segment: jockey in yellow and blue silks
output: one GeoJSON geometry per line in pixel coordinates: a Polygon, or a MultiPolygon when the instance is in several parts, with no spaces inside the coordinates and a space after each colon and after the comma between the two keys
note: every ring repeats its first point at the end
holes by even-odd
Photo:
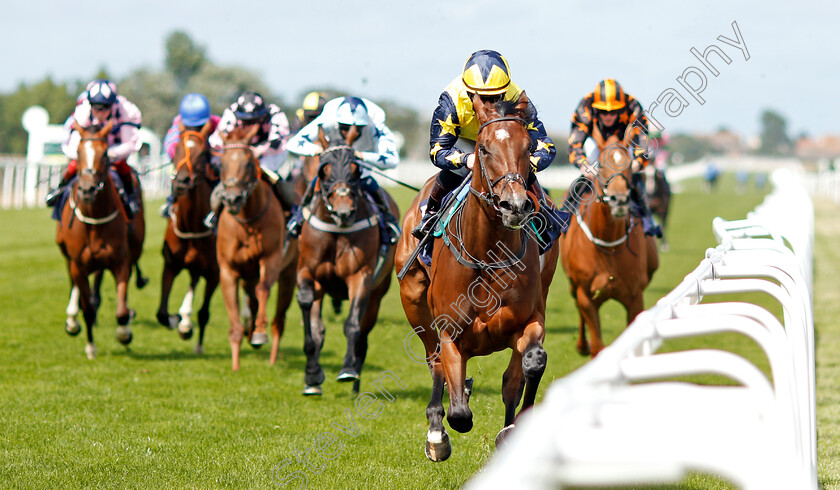
{"type": "MultiPolygon", "coordinates": [[[[502,55],[493,50],[481,50],[472,54],[466,62],[462,73],[444,89],[432,117],[430,133],[430,156],[434,165],[441,169],[431,190],[425,214],[421,222],[412,232],[415,237],[422,239],[430,230],[434,223],[442,202],[447,193],[455,189],[471,171],[468,166],[474,159],[475,140],[480,126],[472,102],[473,96],[477,94],[485,102],[516,101],[524,91],[511,81],[508,63],[502,55]]],[[[527,128],[532,141],[530,158],[532,171],[528,178],[528,187],[538,187],[534,173],[548,167],[555,157],[556,149],[536,115],[536,110],[529,101],[529,110],[533,110],[534,118],[527,128]]]]}
{"type": "Polygon", "coordinates": [[[647,135],[648,122],[640,103],[631,95],[626,93],[615,79],[605,79],[600,82],[593,92],[589,93],[582,99],[573,115],[569,139],[569,158],[571,163],[579,167],[584,172],[571,185],[570,196],[562,208],[574,211],[578,203],[574,196],[583,196],[592,189],[593,170],[591,165],[597,161],[599,152],[597,148],[612,136],[617,136],[632,158],[633,172],[630,196],[636,214],[640,216],[646,234],[661,237],[661,231],[654,221],[646,204],[644,185],[641,173],[649,161],[648,156],[650,139],[647,135]],[[589,151],[584,147],[589,138],[595,143],[589,151]]]}

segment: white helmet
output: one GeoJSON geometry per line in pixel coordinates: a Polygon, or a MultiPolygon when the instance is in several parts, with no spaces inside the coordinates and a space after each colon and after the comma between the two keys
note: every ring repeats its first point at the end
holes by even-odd
{"type": "Polygon", "coordinates": [[[336,114],[336,119],[339,124],[361,126],[367,126],[370,122],[370,118],[367,107],[364,101],[357,97],[347,96],[343,100],[337,109],[336,114]]]}

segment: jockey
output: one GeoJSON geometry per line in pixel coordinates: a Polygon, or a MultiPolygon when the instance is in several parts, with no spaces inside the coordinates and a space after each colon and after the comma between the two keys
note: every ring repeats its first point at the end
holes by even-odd
{"type": "Polygon", "coordinates": [[[315,91],[308,93],[305,97],[301,108],[297,109],[295,115],[295,119],[292,125],[294,133],[298,132],[302,128],[310,123],[322,113],[326,100],[325,94],[315,91]]]}
{"type": "MultiPolygon", "coordinates": [[[[180,140],[182,124],[185,130],[199,131],[209,120],[211,125],[211,132],[215,131],[220,121],[220,117],[212,114],[209,102],[204,95],[196,93],[189,93],[183,97],[179,107],[179,113],[174,118],[170,127],[165,136],[163,143],[164,150],[170,160],[174,157],[177,144],[180,140]]],[[[169,218],[171,207],[175,201],[175,195],[170,193],[159,211],[160,216],[169,218]]]]}
{"type": "MultiPolygon", "coordinates": [[[[358,136],[350,146],[355,150],[356,158],[361,161],[361,186],[374,201],[382,212],[389,235],[388,241],[395,244],[400,232],[397,218],[391,214],[388,199],[385,192],[371,175],[369,167],[381,170],[395,168],[400,160],[394,135],[385,124],[385,113],[379,106],[367,99],[349,96],[332,99],[324,105],[322,113],[305,127],[289,141],[288,150],[292,153],[303,156],[312,156],[320,154],[324,149],[318,141],[320,129],[328,142],[344,143],[355,125],[358,136]]],[[[314,194],[311,189],[317,179],[313,179],[303,201],[288,223],[287,227],[290,237],[299,236],[303,220],[302,209],[309,204],[314,194]]]]}
{"type": "MultiPolygon", "coordinates": [[[[484,102],[501,101],[516,101],[524,91],[511,81],[508,64],[503,55],[491,50],[481,50],[472,54],[464,65],[463,72],[448,85],[440,96],[438,104],[432,116],[430,142],[430,156],[433,164],[441,169],[430,192],[426,211],[420,223],[411,233],[420,240],[429,233],[433,227],[444,197],[458,186],[470,172],[475,158],[474,151],[479,127],[472,100],[476,93],[484,102]]],[[[529,188],[539,188],[534,173],[548,167],[555,157],[556,149],[536,115],[536,110],[529,101],[529,109],[533,109],[534,121],[527,127],[531,140],[531,169],[527,181],[529,188]]],[[[542,189],[537,189],[534,194],[542,196],[542,189]]]]}
{"type": "Polygon", "coordinates": [[[574,211],[578,203],[574,196],[580,196],[592,189],[592,181],[593,177],[589,160],[597,160],[598,154],[595,147],[588,156],[584,145],[589,137],[596,145],[616,135],[633,158],[633,172],[630,196],[636,214],[641,217],[645,234],[661,237],[661,231],[653,220],[646,203],[644,186],[641,172],[649,162],[647,155],[647,137],[641,138],[639,127],[647,130],[648,122],[639,103],[632,95],[625,93],[619,83],[613,79],[601,80],[593,92],[586,95],[581,101],[573,115],[569,140],[569,161],[580,168],[584,173],[572,183],[571,190],[563,208],[574,211]],[[632,139],[628,142],[624,140],[628,135],[632,139]],[[632,130],[626,135],[629,126],[632,130]],[[645,145],[639,143],[643,138],[645,145]]]}
{"type": "Polygon", "coordinates": [[[138,131],[141,126],[141,113],[137,106],[118,93],[115,84],[105,79],[96,79],[89,83],[85,91],[77,99],[77,104],[73,114],[66,121],[67,138],[62,145],[62,151],[70,161],[57,188],[48,194],[46,204],[51,207],[55,205],[64,189],[77,174],[78,147],[82,138],[79,132],[73,129],[74,122],[85,128],[97,125],[104,126],[110,121],[114,123],[108,138],[107,156],[119,176],[122,183],[121,195],[127,216],[131,219],[138,208],[133,196],[134,192],[131,169],[126,162],[127,157],[140,149],[141,144],[138,131]]]}
{"type": "MultiPolygon", "coordinates": [[[[216,130],[209,138],[210,146],[218,153],[222,153],[224,145],[221,136],[227,136],[235,127],[249,127],[259,124],[259,129],[250,144],[255,158],[259,160],[262,178],[269,183],[280,201],[286,214],[290,213],[295,201],[293,186],[279,179],[276,174],[286,157],[286,146],[290,132],[288,119],[283,111],[275,104],[266,104],[262,96],[254,91],[244,91],[234,103],[223,112],[216,130]]],[[[213,227],[222,209],[221,194],[223,186],[217,184],[211,196],[211,211],[205,219],[205,226],[213,227]]]]}

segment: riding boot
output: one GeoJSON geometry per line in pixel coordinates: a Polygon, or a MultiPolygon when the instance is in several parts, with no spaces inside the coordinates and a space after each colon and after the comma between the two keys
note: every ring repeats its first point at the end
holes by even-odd
{"type": "Polygon", "coordinates": [[[204,221],[204,225],[208,228],[214,228],[218,220],[218,216],[222,213],[223,205],[221,198],[221,195],[223,191],[223,185],[221,184],[216,185],[211,193],[210,200],[210,204],[211,210],[205,218],[204,221]]]}
{"type": "Polygon", "coordinates": [[[570,223],[571,211],[557,209],[549,199],[546,199],[547,193],[537,180],[535,174],[530,173],[528,183],[528,190],[535,195],[539,203],[539,212],[531,217],[534,221],[534,229],[538,234],[542,254],[553,243],[561,233],[566,231],[570,223]]]}
{"type": "Polygon", "coordinates": [[[137,211],[137,207],[134,196],[134,189],[132,176],[130,173],[126,175],[122,175],[118,174],[123,185],[123,192],[121,196],[126,213],[127,218],[130,220],[134,217],[137,211]]]}
{"type": "Polygon", "coordinates": [[[594,196],[595,189],[593,181],[581,174],[572,184],[570,187],[568,195],[561,209],[570,213],[576,214],[578,210],[579,204],[587,201],[587,194],[592,193],[594,196]]]}
{"type": "Polygon", "coordinates": [[[440,183],[438,179],[435,180],[429,196],[425,212],[419,223],[411,232],[414,237],[421,240],[432,231],[437,221],[437,217],[443,200],[448,192],[440,183]]]}
{"type": "Polygon", "coordinates": [[[175,195],[170,193],[167,197],[165,203],[160,207],[158,212],[161,217],[166,218],[171,218],[171,209],[174,204],[175,200],[175,195]]]}
{"type": "Polygon", "coordinates": [[[58,202],[60,197],[64,191],[65,188],[70,182],[75,175],[68,176],[65,172],[57,187],[48,194],[45,199],[46,205],[49,207],[54,207],[58,202]]]}
{"type": "Polygon", "coordinates": [[[374,192],[369,193],[374,202],[380,210],[385,222],[385,229],[388,236],[383,241],[392,245],[396,243],[400,235],[401,231],[397,218],[391,214],[389,206],[389,201],[385,191],[383,188],[380,187],[374,192]]]}
{"type": "Polygon", "coordinates": [[[641,218],[644,234],[661,238],[662,234],[660,227],[656,224],[650,211],[646,203],[642,179],[634,173],[630,193],[630,199],[633,204],[634,212],[641,218]]]}
{"type": "Polygon", "coordinates": [[[283,209],[286,220],[288,221],[296,204],[296,194],[294,188],[294,183],[290,181],[285,181],[279,178],[272,186],[274,193],[280,202],[283,209]]]}

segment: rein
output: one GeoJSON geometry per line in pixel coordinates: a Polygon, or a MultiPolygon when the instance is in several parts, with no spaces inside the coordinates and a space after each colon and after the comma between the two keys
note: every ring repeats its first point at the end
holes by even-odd
{"type": "Polygon", "coordinates": [[[195,186],[195,177],[191,154],[192,147],[189,145],[190,137],[195,137],[200,141],[202,140],[201,133],[197,131],[188,131],[190,130],[182,132],[182,137],[184,141],[185,157],[174,166],[172,179],[175,180],[175,174],[179,171],[182,166],[186,165],[189,172],[191,184],[190,187],[195,186]]]}
{"type": "Polygon", "coordinates": [[[213,229],[209,229],[205,231],[201,232],[186,232],[182,231],[178,228],[177,219],[176,213],[171,213],[171,219],[173,227],[173,231],[177,238],[188,240],[191,239],[197,239],[204,238],[209,236],[213,233],[213,229]]]}
{"type": "Polygon", "coordinates": [[[461,236],[461,231],[462,227],[461,222],[464,208],[462,205],[458,210],[457,228],[453,235],[461,247],[456,248],[455,244],[450,239],[445,229],[441,236],[444,243],[459,263],[469,268],[478,270],[491,269],[500,269],[510,267],[517,264],[522,261],[527,251],[529,239],[529,234],[524,231],[521,232],[524,237],[522,248],[516,256],[503,261],[493,262],[489,263],[479,259],[470,254],[463,245],[463,240],[461,236]]]}
{"type": "Polygon", "coordinates": [[[76,217],[83,223],[91,225],[101,225],[113,221],[120,212],[119,208],[106,217],[100,218],[92,218],[85,215],[82,212],[77,206],[77,204],[74,199],[74,192],[71,191],[69,196],[71,208],[72,208],[76,217]]]}
{"type": "MultiPolygon", "coordinates": [[[[486,205],[493,208],[497,212],[499,212],[498,203],[499,205],[499,197],[494,191],[494,187],[504,179],[507,183],[520,182],[527,190],[527,184],[524,177],[520,173],[514,172],[510,172],[496,179],[491,183],[483,160],[479,151],[477,159],[479,163],[480,172],[483,179],[488,188],[488,192],[480,192],[470,187],[470,192],[486,205]]],[[[508,116],[489,120],[480,126],[476,137],[477,139],[483,129],[493,123],[504,121],[517,121],[526,127],[527,121],[519,117],[508,116]]]]}

